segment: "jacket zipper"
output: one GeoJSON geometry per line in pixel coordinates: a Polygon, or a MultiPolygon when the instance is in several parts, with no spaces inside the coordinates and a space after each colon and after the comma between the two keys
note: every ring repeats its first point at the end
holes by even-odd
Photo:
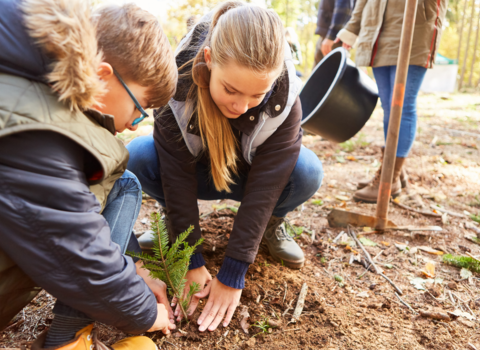
{"type": "Polygon", "coordinates": [[[437,15],[435,21],[434,29],[432,37],[431,45],[430,50],[425,67],[426,68],[428,68],[429,64],[432,59],[432,55],[434,51],[436,45],[435,44],[437,35],[438,27],[438,22],[440,7],[440,0],[437,0],[437,15]]]}

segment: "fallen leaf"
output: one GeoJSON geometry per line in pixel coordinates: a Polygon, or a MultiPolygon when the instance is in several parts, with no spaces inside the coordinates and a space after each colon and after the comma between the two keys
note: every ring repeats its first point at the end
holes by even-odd
{"type": "Polygon", "coordinates": [[[400,201],[398,197],[393,200],[395,203],[400,203],[400,201]]]}
{"type": "Polygon", "coordinates": [[[417,277],[410,280],[410,283],[417,289],[422,290],[426,290],[424,286],[425,283],[432,283],[441,284],[443,283],[443,279],[441,278],[436,278],[435,280],[430,278],[428,279],[424,279],[420,277],[417,277]]]}
{"type": "Polygon", "coordinates": [[[460,275],[462,279],[467,279],[473,275],[473,274],[470,270],[463,268],[462,268],[460,272],[460,275]]]}
{"type": "Polygon", "coordinates": [[[369,296],[367,291],[363,291],[359,293],[355,296],[357,297],[362,298],[368,298],[369,296]]]}
{"type": "Polygon", "coordinates": [[[242,309],[239,314],[242,318],[240,322],[241,327],[246,334],[250,333],[249,332],[248,330],[249,326],[247,322],[250,316],[248,312],[248,307],[244,305],[243,304],[242,309]]]}
{"type": "Polygon", "coordinates": [[[395,246],[401,251],[409,250],[409,248],[406,244],[400,243],[394,243],[395,246]]]}
{"type": "Polygon", "coordinates": [[[388,247],[389,245],[390,247],[390,243],[385,241],[381,241],[382,244],[388,247]]]}
{"type": "Polygon", "coordinates": [[[431,248],[427,246],[421,246],[416,248],[418,248],[418,249],[426,252],[430,254],[437,255],[443,255],[443,252],[441,251],[436,250],[431,248]]]}
{"type": "Polygon", "coordinates": [[[393,265],[391,264],[385,264],[384,266],[389,269],[392,269],[393,267],[393,265]]]}
{"type": "Polygon", "coordinates": [[[469,313],[462,311],[458,309],[457,309],[454,311],[449,313],[454,315],[458,317],[463,317],[468,319],[474,321],[476,318],[469,313]]]}
{"type": "Polygon", "coordinates": [[[337,195],[334,197],[338,200],[343,201],[348,201],[350,198],[346,196],[342,195],[337,195]]]}
{"type": "Polygon", "coordinates": [[[425,265],[425,269],[420,271],[427,277],[432,278],[436,277],[435,276],[435,266],[433,263],[429,262],[425,265]]]}
{"type": "Polygon", "coordinates": [[[348,245],[344,248],[349,251],[350,251],[355,254],[357,255],[358,253],[359,252],[350,247],[350,245],[348,245]]]}
{"type": "Polygon", "coordinates": [[[353,156],[346,156],[345,158],[348,160],[352,161],[356,161],[356,158],[353,156]]]}
{"type": "Polygon", "coordinates": [[[365,237],[361,237],[360,239],[359,237],[359,241],[365,246],[378,246],[376,245],[378,244],[373,241],[365,237]]]}
{"type": "Polygon", "coordinates": [[[363,231],[366,232],[372,231],[371,227],[363,227],[363,231]]]}

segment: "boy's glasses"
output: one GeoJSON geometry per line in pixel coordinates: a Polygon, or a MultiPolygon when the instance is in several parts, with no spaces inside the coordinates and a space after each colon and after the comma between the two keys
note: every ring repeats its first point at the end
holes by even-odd
{"type": "Polygon", "coordinates": [[[125,89],[126,90],[133,101],[136,107],[140,112],[142,115],[141,117],[137,118],[133,121],[132,126],[134,126],[138,124],[144,120],[145,118],[149,117],[148,113],[144,110],[129,88],[128,87],[123,80],[116,70],[114,69],[113,71],[116,76],[125,89]]]}

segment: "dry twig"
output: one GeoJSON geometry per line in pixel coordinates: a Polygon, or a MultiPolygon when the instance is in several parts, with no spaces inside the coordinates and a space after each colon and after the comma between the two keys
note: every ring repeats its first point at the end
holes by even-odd
{"type": "Polygon", "coordinates": [[[302,286],[297,303],[296,307],[293,314],[293,318],[297,320],[300,316],[303,310],[306,296],[307,294],[308,286],[305,282],[302,286]]]}
{"type": "Polygon", "coordinates": [[[392,200],[392,203],[406,210],[421,214],[425,216],[435,217],[437,218],[441,218],[442,216],[441,214],[437,214],[432,212],[427,212],[415,209],[405,205],[397,202],[394,200],[392,200]]]}

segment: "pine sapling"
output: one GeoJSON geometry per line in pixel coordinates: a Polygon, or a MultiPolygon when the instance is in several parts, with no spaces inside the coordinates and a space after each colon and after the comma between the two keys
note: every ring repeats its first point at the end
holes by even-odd
{"type": "Polygon", "coordinates": [[[154,233],[154,237],[153,256],[145,253],[140,254],[128,252],[130,256],[138,258],[144,262],[143,268],[149,269],[151,278],[162,280],[167,284],[169,295],[177,299],[186,321],[188,321],[186,310],[193,295],[201,290],[198,283],[193,282],[190,286],[188,293],[184,294],[185,285],[187,281],[185,277],[187,273],[190,260],[197,246],[203,242],[203,238],[199,240],[191,247],[185,240],[194,228],[191,225],[186,231],[179,235],[174,243],[169,247],[169,239],[165,224],[161,218],[159,213],[152,213],[151,218],[151,228],[154,233]]]}

